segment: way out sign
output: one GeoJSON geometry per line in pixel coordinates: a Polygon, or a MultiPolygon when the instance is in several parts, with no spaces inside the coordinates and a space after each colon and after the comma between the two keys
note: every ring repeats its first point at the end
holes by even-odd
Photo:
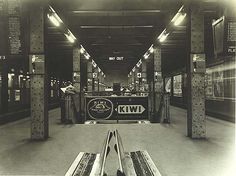
{"type": "Polygon", "coordinates": [[[118,113],[119,114],[142,114],[145,110],[145,108],[141,105],[118,105],[118,108],[117,106],[116,110],[118,113]]]}

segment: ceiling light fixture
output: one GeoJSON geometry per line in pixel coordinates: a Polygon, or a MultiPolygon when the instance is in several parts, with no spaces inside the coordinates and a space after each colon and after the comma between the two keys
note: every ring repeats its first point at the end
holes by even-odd
{"type": "Polygon", "coordinates": [[[80,53],[83,54],[85,53],[85,50],[83,46],[81,44],[80,53]]]}
{"type": "Polygon", "coordinates": [[[66,38],[67,38],[70,43],[74,43],[76,39],[76,37],[72,34],[70,30],[68,29],[67,33],[65,33],[66,38]]]}
{"type": "Polygon", "coordinates": [[[164,42],[169,34],[169,33],[166,32],[166,29],[164,30],[163,31],[158,37],[158,39],[160,42],[164,42]]]}
{"type": "Polygon", "coordinates": [[[87,52],[85,55],[85,57],[88,61],[90,57],[90,56],[87,52]]]}
{"type": "Polygon", "coordinates": [[[47,16],[52,23],[56,26],[59,27],[61,22],[62,24],[63,22],[60,18],[56,13],[52,7],[50,5],[49,7],[49,11],[50,11],[47,15],[47,16]]]}
{"type": "Polygon", "coordinates": [[[150,54],[146,53],[144,55],[144,59],[148,59],[149,55],[150,54]]]}
{"type": "Polygon", "coordinates": [[[184,12],[184,6],[182,6],[177,13],[173,18],[171,21],[173,23],[174,23],[175,26],[177,26],[183,21],[187,14],[184,12]]]}
{"type": "Polygon", "coordinates": [[[152,44],[149,49],[148,49],[150,53],[153,53],[154,51],[153,44],[152,44]]]}

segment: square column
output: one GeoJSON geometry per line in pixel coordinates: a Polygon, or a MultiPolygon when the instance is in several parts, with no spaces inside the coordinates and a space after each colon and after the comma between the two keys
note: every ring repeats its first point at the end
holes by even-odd
{"type": "Polygon", "coordinates": [[[134,89],[135,83],[135,74],[132,69],[131,74],[131,83],[132,89],[134,89]]]}
{"type": "Polygon", "coordinates": [[[30,23],[30,47],[29,66],[31,77],[31,82],[30,86],[31,92],[31,139],[36,140],[40,140],[47,139],[48,135],[48,105],[47,100],[48,102],[47,89],[46,79],[45,66],[44,41],[44,8],[43,4],[33,4],[30,8],[29,16],[30,18],[29,25],[30,23]]]}
{"type": "Polygon", "coordinates": [[[7,66],[8,50],[7,45],[8,47],[8,22],[7,3],[6,1],[2,1],[2,7],[0,10],[0,114],[6,113],[8,110],[8,79],[7,66]]]}
{"type": "MultiPolygon", "coordinates": [[[[72,80],[73,86],[74,86],[77,93],[73,96],[73,100],[76,112],[76,115],[74,116],[72,116],[72,122],[75,123],[79,122],[83,122],[81,115],[81,97],[82,99],[81,90],[81,74],[80,70],[81,62],[80,48],[77,46],[73,48],[73,76],[72,80]]],[[[73,110],[73,107],[72,108],[73,110]]]]}
{"type": "Polygon", "coordinates": [[[98,67],[95,67],[93,70],[93,75],[94,85],[94,89],[92,89],[96,92],[100,91],[99,90],[99,86],[98,84],[99,82],[98,78],[99,76],[98,67]]]}
{"type": "Polygon", "coordinates": [[[137,76],[138,70],[138,69],[139,68],[135,67],[134,76],[134,90],[137,91],[138,91],[138,82],[137,84],[138,80],[137,76]]]}
{"type": "Polygon", "coordinates": [[[196,3],[194,4],[190,4],[188,11],[188,27],[187,31],[188,37],[188,41],[187,46],[189,46],[188,50],[187,67],[186,65],[187,71],[187,98],[188,96],[187,105],[187,128],[188,136],[192,138],[205,138],[206,134],[205,108],[205,80],[204,82],[205,76],[205,65],[204,42],[204,13],[202,8],[201,10],[200,4],[196,3]]]}
{"type": "Polygon", "coordinates": [[[88,60],[87,65],[87,90],[88,92],[92,92],[93,89],[92,86],[93,88],[92,84],[93,76],[92,61],[90,60],[88,60]]]}
{"type": "Polygon", "coordinates": [[[154,114],[153,121],[156,122],[160,122],[161,116],[161,106],[160,108],[162,96],[163,90],[163,81],[161,69],[161,48],[158,46],[154,46],[153,61],[153,65],[154,65],[153,69],[154,73],[154,78],[153,83],[154,83],[153,87],[154,93],[153,99],[154,97],[153,104],[153,116],[154,114]]]}
{"type": "Polygon", "coordinates": [[[74,49],[73,47],[73,85],[79,93],[81,90],[81,86],[80,82],[81,84],[80,73],[80,68],[81,62],[80,51],[79,47],[75,47],[74,49]]]}
{"type": "Polygon", "coordinates": [[[131,76],[132,75],[128,74],[128,80],[127,84],[128,82],[128,87],[130,87],[131,83],[131,76]]]}
{"type": "Polygon", "coordinates": [[[141,84],[143,91],[147,91],[145,87],[147,83],[147,65],[146,61],[143,61],[141,67],[142,71],[141,72],[142,83],[141,84]]]}

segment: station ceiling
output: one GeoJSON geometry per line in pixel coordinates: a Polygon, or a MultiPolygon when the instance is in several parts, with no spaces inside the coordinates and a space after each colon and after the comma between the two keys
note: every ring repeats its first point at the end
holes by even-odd
{"type": "MultiPolygon", "coordinates": [[[[111,71],[117,70],[124,74],[128,74],[130,71],[151,45],[156,41],[158,36],[169,23],[170,21],[184,3],[183,1],[179,0],[69,0],[51,0],[50,4],[61,18],[63,21],[81,43],[105,74],[111,71]],[[109,61],[109,57],[113,56],[117,56],[124,57],[123,61],[109,61]]],[[[162,43],[162,60],[165,65],[164,68],[170,68],[173,64],[173,68],[179,65],[183,64],[186,53],[186,22],[183,22],[180,26],[176,28],[166,41],[162,43]]],[[[47,44],[51,52],[61,53],[65,55],[71,53],[72,47],[70,43],[66,39],[49,21],[47,27],[48,39],[47,44]]],[[[210,18],[215,15],[218,7],[214,1],[202,0],[207,15],[210,18]]]]}

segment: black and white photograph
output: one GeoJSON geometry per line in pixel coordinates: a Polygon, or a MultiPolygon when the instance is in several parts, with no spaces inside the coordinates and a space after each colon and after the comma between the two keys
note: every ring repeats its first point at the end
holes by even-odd
{"type": "Polygon", "coordinates": [[[0,176],[200,176],[236,176],[235,104],[236,100],[236,0],[0,0],[0,176]]]}

